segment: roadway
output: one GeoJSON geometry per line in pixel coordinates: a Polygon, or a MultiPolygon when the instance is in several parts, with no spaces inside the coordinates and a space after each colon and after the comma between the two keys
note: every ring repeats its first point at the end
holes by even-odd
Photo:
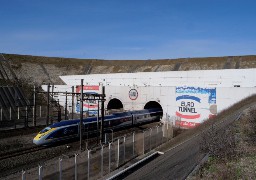
{"type": "Polygon", "coordinates": [[[165,179],[185,179],[187,176],[204,156],[204,154],[200,152],[199,148],[200,146],[200,139],[201,138],[197,137],[192,139],[186,143],[180,145],[175,148],[168,151],[164,154],[155,159],[150,162],[126,177],[123,177],[123,179],[127,180],[131,180],[138,179],[136,180],[144,179],[142,180],[148,179],[146,180],[165,179]]]}

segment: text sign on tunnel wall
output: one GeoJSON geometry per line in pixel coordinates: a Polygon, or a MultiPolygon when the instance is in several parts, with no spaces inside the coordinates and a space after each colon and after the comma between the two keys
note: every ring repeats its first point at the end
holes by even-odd
{"type": "Polygon", "coordinates": [[[176,87],[176,116],[180,117],[180,120],[176,120],[175,125],[178,126],[185,128],[191,128],[196,126],[200,124],[205,119],[211,118],[211,117],[216,115],[217,111],[216,100],[216,88],[212,88],[190,87],[176,87]]]}

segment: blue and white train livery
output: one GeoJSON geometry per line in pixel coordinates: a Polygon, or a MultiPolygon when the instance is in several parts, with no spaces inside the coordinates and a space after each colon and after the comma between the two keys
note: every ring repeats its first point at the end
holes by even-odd
{"type": "MultiPolygon", "coordinates": [[[[115,129],[123,127],[132,126],[144,123],[147,123],[160,120],[162,116],[162,109],[158,108],[154,108],[152,109],[146,109],[137,111],[133,111],[118,113],[113,113],[115,114],[105,116],[104,121],[104,132],[111,129],[115,129]]],[[[72,120],[64,120],[53,124],[45,128],[37,134],[37,136],[33,139],[33,143],[37,145],[49,145],[58,142],[71,139],[78,138],[79,136],[79,132],[80,126],[79,128],[80,119],[76,119],[72,120]]],[[[97,117],[89,117],[82,120],[84,132],[88,132],[91,134],[97,132],[97,117]]],[[[99,117],[99,122],[101,119],[99,117]]]]}

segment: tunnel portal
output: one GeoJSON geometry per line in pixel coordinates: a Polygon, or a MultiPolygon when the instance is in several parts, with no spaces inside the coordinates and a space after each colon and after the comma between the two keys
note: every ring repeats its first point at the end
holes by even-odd
{"type": "Polygon", "coordinates": [[[107,106],[107,110],[122,110],[123,109],[123,105],[121,101],[119,99],[115,98],[113,99],[111,99],[108,104],[107,106]]]}
{"type": "Polygon", "coordinates": [[[163,117],[163,111],[162,107],[158,102],[154,101],[149,101],[149,102],[145,104],[144,109],[160,108],[162,111],[161,117],[162,115],[163,117]]]}

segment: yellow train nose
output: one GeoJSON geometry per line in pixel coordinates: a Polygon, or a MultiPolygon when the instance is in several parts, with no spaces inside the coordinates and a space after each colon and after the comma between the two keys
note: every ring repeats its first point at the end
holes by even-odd
{"type": "Polygon", "coordinates": [[[42,135],[41,134],[37,134],[37,136],[33,139],[35,140],[39,140],[40,139],[42,135]]]}
{"type": "Polygon", "coordinates": [[[37,134],[35,138],[34,136],[33,142],[34,144],[39,145],[39,142],[40,138],[44,135],[41,134],[37,134]]]}
{"type": "Polygon", "coordinates": [[[34,138],[33,141],[34,144],[39,145],[41,144],[39,143],[40,141],[34,138]]]}

